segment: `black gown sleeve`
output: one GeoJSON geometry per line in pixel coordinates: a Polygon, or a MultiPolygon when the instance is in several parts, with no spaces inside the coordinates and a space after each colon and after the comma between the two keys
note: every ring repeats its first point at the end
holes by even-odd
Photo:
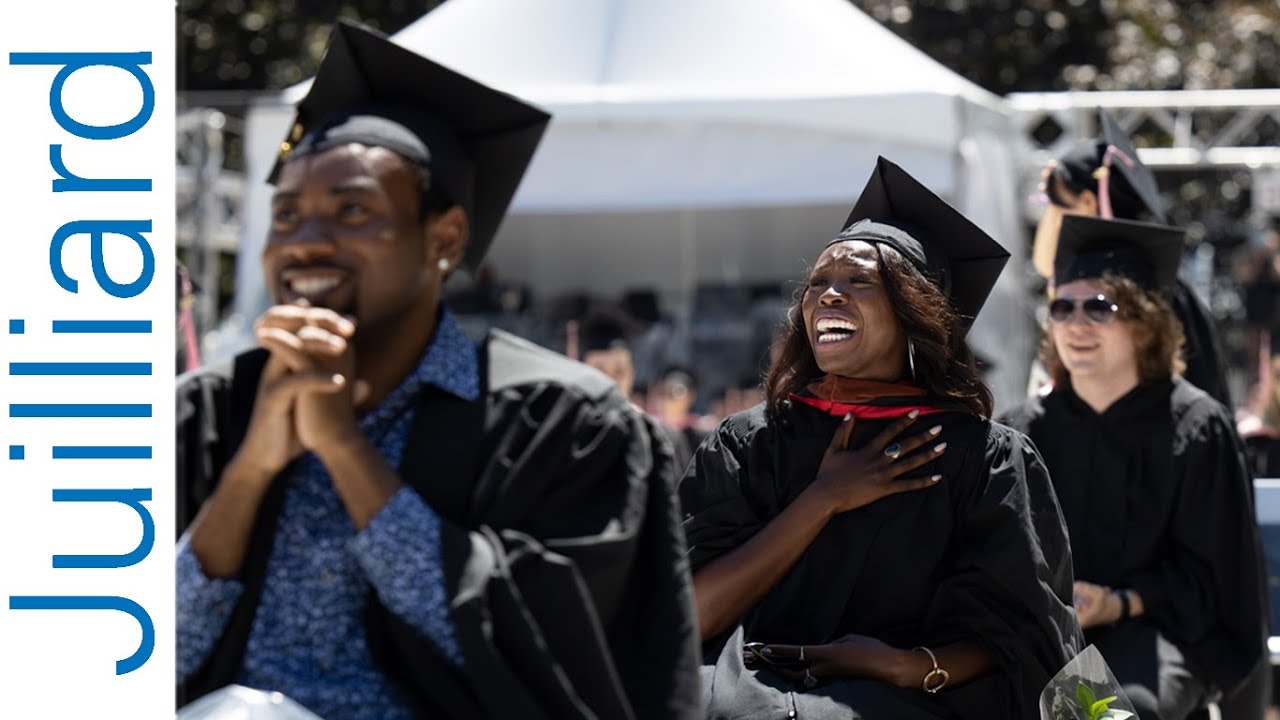
{"type": "Polygon", "coordinates": [[[1260,657],[1265,619],[1265,589],[1261,583],[1260,541],[1251,500],[1251,481],[1240,444],[1224,408],[1207,409],[1207,401],[1189,410],[1176,426],[1174,442],[1175,467],[1180,469],[1175,507],[1168,532],[1169,550],[1158,565],[1137,572],[1127,579],[1130,587],[1141,595],[1146,615],[1179,646],[1187,649],[1219,687],[1229,692],[1244,679],[1260,657]]]}
{"type": "Polygon", "coordinates": [[[630,408],[617,394],[600,401],[549,389],[491,398],[491,417],[506,418],[503,426],[491,429],[494,451],[479,482],[475,502],[488,504],[476,526],[467,527],[445,520],[441,534],[453,617],[465,661],[467,682],[487,718],[693,718],[698,710],[697,633],[689,575],[676,500],[672,451],[657,423],[630,408]]]}
{"type": "MultiPolygon", "coordinates": [[[[1038,717],[1037,697],[1050,678],[1083,647],[1083,639],[1072,608],[1072,564],[1066,529],[1044,463],[1028,437],[998,424],[992,424],[985,451],[971,452],[961,472],[985,475],[957,515],[957,527],[950,541],[955,548],[953,571],[940,584],[929,608],[926,625],[927,636],[938,645],[959,641],[979,642],[987,649],[1010,684],[1009,708],[991,714],[1009,717],[1038,717]]],[[[952,692],[963,694],[964,686],[952,692]]],[[[967,705],[968,699],[954,698],[967,705]]]]}
{"type": "MultiPolygon", "coordinates": [[[[744,471],[746,441],[734,418],[721,423],[697,448],[680,484],[680,502],[686,513],[683,528],[688,546],[690,565],[695,572],[718,557],[744,544],[765,527],[777,512],[755,495],[753,488],[773,484],[770,478],[749,478],[744,471]]],[[[757,476],[764,473],[764,468],[756,468],[757,476]]]]}
{"type": "Polygon", "coordinates": [[[196,376],[179,378],[176,395],[176,496],[177,502],[176,533],[178,537],[185,531],[216,483],[216,464],[213,457],[217,452],[220,434],[215,415],[210,409],[221,392],[223,384],[217,380],[196,376]]]}
{"type": "Polygon", "coordinates": [[[256,392],[256,380],[266,362],[267,354],[259,349],[181,376],[177,379],[175,396],[177,505],[176,532],[181,536],[213,491],[227,462],[242,438],[256,392]]]}

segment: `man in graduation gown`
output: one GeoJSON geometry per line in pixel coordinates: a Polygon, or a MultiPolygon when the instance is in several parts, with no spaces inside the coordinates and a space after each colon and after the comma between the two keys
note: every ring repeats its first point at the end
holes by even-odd
{"type": "MultiPolygon", "coordinates": [[[[1129,137],[1106,111],[1100,110],[1101,138],[1083,141],[1052,162],[1044,174],[1044,188],[1049,204],[1037,229],[1033,251],[1033,261],[1038,273],[1051,280],[1058,230],[1064,213],[1167,223],[1166,213],[1153,172],[1140,162],[1129,137]]],[[[1226,381],[1226,366],[1221,343],[1211,313],[1183,280],[1178,279],[1170,291],[1169,300],[1185,331],[1184,378],[1229,408],[1233,407],[1226,381]]]]}
{"type": "Polygon", "coordinates": [[[795,306],[766,383],[767,403],[726,418],[697,451],[680,487],[704,649],[703,692],[710,718],[799,718],[803,720],[1020,720],[1036,716],[1038,696],[1049,679],[1080,650],[1078,626],[1070,607],[1071,565],[1066,532],[1040,456],[1025,436],[988,420],[992,400],[962,339],[1009,257],[989,236],[896,166],[882,158],[847,223],[819,258],[795,306]]]}
{"type": "Polygon", "coordinates": [[[349,718],[690,718],[696,716],[696,631],[675,496],[672,452],[653,422],[634,410],[601,373],[498,331],[474,345],[439,299],[443,279],[459,265],[474,269],[485,252],[549,118],[543,112],[418,56],[364,27],[341,22],[274,172],[273,224],[262,261],[277,303],[255,326],[263,348],[180,379],[178,391],[178,687],[180,704],[232,683],[283,692],[329,720],[349,718]]]}
{"type": "Polygon", "coordinates": [[[1262,659],[1266,610],[1259,540],[1251,499],[1251,480],[1229,410],[1175,373],[1181,329],[1161,294],[1172,288],[1182,249],[1182,231],[1160,225],[1068,215],[1063,222],[1055,260],[1055,297],[1050,306],[1051,329],[1041,356],[1054,378],[1053,391],[1010,413],[1003,421],[1029,435],[1044,457],[1070,531],[1076,578],[1076,605],[1087,641],[1097,646],[1143,717],[1171,720],[1187,717],[1209,700],[1238,689],[1262,659]]]}

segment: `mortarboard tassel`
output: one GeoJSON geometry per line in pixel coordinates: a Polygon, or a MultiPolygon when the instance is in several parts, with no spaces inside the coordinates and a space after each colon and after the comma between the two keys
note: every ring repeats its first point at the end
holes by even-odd
{"type": "Polygon", "coordinates": [[[1101,218],[1109,220],[1114,219],[1114,215],[1109,196],[1109,175],[1113,157],[1119,157],[1125,164],[1131,168],[1135,166],[1135,161],[1114,145],[1109,145],[1104,154],[1101,166],[1094,172],[1094,176],[1098,183],[1099,210],[1101,218]]]}

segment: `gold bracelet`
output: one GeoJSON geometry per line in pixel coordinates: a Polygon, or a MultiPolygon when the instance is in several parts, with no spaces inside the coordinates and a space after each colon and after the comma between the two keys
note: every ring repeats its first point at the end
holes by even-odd
{"type": "Polygon", "coordinates": [[[922,682],[922,689],[926,692],[932,694],[936,694],[946,685],[949,680],[949,673],[939,666],[936,656],[933,651],[926,647],[919,646],[912,649],[925,652],[930,657],[933,667],[925,676],[922,682]],[[936,683],[931,685],[935,678],[937,679],[936,683]]]}

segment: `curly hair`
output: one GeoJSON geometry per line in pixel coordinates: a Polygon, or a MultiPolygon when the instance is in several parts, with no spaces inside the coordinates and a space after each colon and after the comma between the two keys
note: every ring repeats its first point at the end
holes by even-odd
{"type": "MultiPolygon", "coordinates": [[[[1117,319],[1131,324],[1140,384],[1167,379],[1172,375],[1181,373],[1186,369],[1182,354],[1185,337],[1183,328],[1168,301],[1157,293],[1145,290],[1129,278],[1106,272],[1097,282],[1103,292],[1118,308],[1117,319]]],[[[1069,374],[1059,356],[1046,320],[1038,357],[1057,385],[1069,382],[1069,374]]]]}
{"type": "MultiPolygon", "coordinates": [[[[914,346],[915,379],[933,396],[949,401],[978,416],[990,417],[993,406],[993,395],[982,379],[973,354],[965,341],[965,328],[946,295],[910,262],[892,247],[875,243],[880,277],[897,320],[914,346]]],[[[815,359],[803,317],[802,304],[808,286],[802,286],[796,292],[764,382],[765,397],[769,410],[779,418],[788,396],[824,376],[815,359]]]]}

